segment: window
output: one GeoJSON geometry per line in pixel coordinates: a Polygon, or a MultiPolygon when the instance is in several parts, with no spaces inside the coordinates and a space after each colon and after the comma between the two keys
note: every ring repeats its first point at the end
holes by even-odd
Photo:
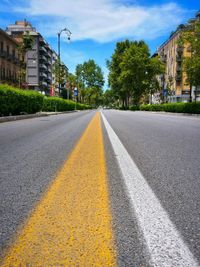
{"type": "Polygon", "coordinates": [[[1,51],[5,50],[4,49],[4,43],[2,41],[0,47],[1,51]]]}
{"type": "Polygon", "coordinates": [[[10,51],[9,45],[7,45],[7,55],[9,55],[9,49],[10,51]]]}
{"type": "Polygon", "coordinates": [[[5,79],[5,68],[3,68],[2,71],[2,78],[5,79]]]}

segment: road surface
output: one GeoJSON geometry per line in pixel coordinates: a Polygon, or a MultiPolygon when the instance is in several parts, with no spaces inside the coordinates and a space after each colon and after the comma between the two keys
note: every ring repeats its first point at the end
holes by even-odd
{"type": "Polygon", "coordinates": [[[100,111],[89,111],[4,123],[0,125],[0,228],[1,266],[70,266],[165,266],[179,266],[183,267],[200,266],[200,128],[200,118],[155,113],[106,110],[100,111]]]}

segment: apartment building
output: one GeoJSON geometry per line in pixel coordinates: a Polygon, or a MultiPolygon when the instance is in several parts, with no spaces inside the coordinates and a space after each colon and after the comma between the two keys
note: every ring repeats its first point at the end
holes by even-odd
{"type": "Polygon", "coordinates": [[[18,52],[18,42],[13,39],[4,31],[0,28],[0,83],[6,83],[17,87],[19,81],[20,63],[19,65],[20,59],[18,52]]]}
{"type": "Polygon", "coordinates": [[[163,62],[165,63],[165,73],[159,77],[161,87],[164,98],[171,102],[175,102],[179,101],[188,102],[191,94],[194,99],[194,88],[191,87],[187,80],[187,74],[183,71],[182,66],[182,60],[187,57],[191,57],[191,52],[190,45],[186,44],[183,46],[178,45],[178,41],[181,33],[184,30],[198,19],[200,18],[200,12],[198,12],[195,19],[191,19],[186,25],[180,25],[174,33],[172,33],[168,40],[161,45],[158,50],[158,54],[163,62]]]}
{"type": "Polygon", "coordinates": [[[32,49],[27,51],[25,56],[26,68],[26,79],[27,87],[30,89],[41,91],[42,93],[47,95],[50,94],[50,91],[52,83],[52,59],[53,51],[49,45],[45,40],[40,33],[39,34],[33,26],[27,21],[17,21],[16,23],[8,26],[6,30],[7,34],[13,37],[17,42],[22,42],[23,36],[27,31],[32,38],[33,42],[32,49]]]}
{"type": "Polygon", "coordinates": [[[158,53],[161,59],[165,64],[165,73],[160,76],[160,81],[163,92],[164,97],[167,97],[170,102],[185,101],[189,101],[190,93],[190,86],[187,82],[187,78],[186,74],[182,70],[182,62],[183,56],[190,56],[188,49],[188,47],[179,47],[178,42],[180,35],[181,29],[179,29],[174,33],[173,33],[167,41],[163,44],[162,44],[158,50],[158,53]]]}

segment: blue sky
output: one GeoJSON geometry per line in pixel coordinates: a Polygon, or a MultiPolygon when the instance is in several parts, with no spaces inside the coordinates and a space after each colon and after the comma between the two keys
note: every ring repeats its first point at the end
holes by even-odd
{"type": "Polygon", "coordinates": [[[89,59],[94,59],[101,67],[106,77],[108,72],[106,68],[106,59],[110,58],[114,50],[116,42],[128,38],[132,40],[145,40],[148,44],[152,53],[164,42],[172,31],[181,23],[185,23],[189,19],[194,17],[196,11],[200,10],[200,0],[155,1],[139,0],[27,0],[0,0],[0,28],[5,29],[8,24],[12,24],[17,20],[22,20],[26,18],[44,37],[55,51],[57,51],[57,32],[66,27],[72,32],[71,41],[67,42],[67,38],[63,33],[61,45],[61,57],[71,72],[74,72],[75,66],[89,59]]]}

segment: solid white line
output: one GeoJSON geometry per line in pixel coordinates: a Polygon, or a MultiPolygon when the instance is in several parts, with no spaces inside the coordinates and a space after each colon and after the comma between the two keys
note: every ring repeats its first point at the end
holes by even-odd
{"type": "Polygon", "coordinates": [[[174,226],[167,213],[161,205],[158,199],[148,184],[138,168],[123,145],[103,114],[101,113],[109,138],[118,161],[131,203],[130,203],[136,215],[140,229],[143,234],[151,259],[150,264],[157,267],[197,267],[200,266],[188,248],[175,226],[174,226]]]}

